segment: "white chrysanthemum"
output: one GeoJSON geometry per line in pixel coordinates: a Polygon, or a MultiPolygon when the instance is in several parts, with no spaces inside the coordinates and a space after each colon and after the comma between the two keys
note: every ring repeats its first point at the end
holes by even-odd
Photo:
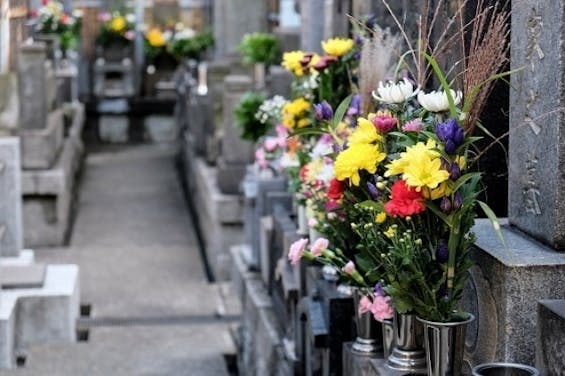
{"type": "Polygon", "coordinates": [[[380,102],[390,104],[396,104],[404,102],[418,93],[420,89],[414,89],[414,87],[408,79],[404,78],[404,80],[397,83],[390,81],[385,84],[381,81],[378,85],[378,88],[372,92],[373,97],[380,102]]]}
{"type": "MultiPolygon", "coordinates": [[[[446,93],[443,91],[433,91],[429,93],[419,92],[417,97],[418,101],[422,107],[428,111],[433,112],[444,112],[449,110],[449,104],[446,93]]],[[[458,91],[450,90],[451,95],[453,98],[455,106],[461,102],[462,98],[462,92],[458,91]]]]}

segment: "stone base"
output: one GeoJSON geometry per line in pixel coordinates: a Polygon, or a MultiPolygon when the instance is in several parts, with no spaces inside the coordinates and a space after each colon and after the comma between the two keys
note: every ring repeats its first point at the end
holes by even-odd
{"type": "Polygon", "coordinates": [[[98,125],[99,137],[102,142],[115,143],[126,143],[129,139],[129,119],[127,115],[110,114],[106,114],[100,116],[98,125]]]}
{"type": "Polygon", "coordinates": [[[67,138],[65,142],[61,153],[56,163],[51,169],[41,170],[23,170],[22,175],[23,212],[24,234],[24,244],[29,247],[36,246],[59,246],[64,244],[70,229],[73,198],[73,194],[75,186],[76,175],[81,166],[83,150],[75,138],[67,138]]]}
{"type": "Polygon", "coordinates": [[[230,263],[229,250],[231,246],[242,243],[243,237],[243,201],[239,195],[227,195],[220,192],[217,185],[215,168],[208,166],[202,158],[194,158],[190,150],[186,150],[185,161],[185,178],[188,188],[188,194],[197,215],[197,221],[203,237],[206,253],[214,275],[219,280],[229,279],[230,269],[230,263]]]}
{"type": "Polygon", "coordinates": [[[144,138],[151,142],[171,142],[177,140],[179,132],[178,128],[172,116],[162,115],[150,115],[144,118],[144,130],[145,136],[144,138]]]}
{"type": "MultiPolygon", "coordinates": [[[[80,304],[79,270],[77,265],[47,265],[43,287],[33,288],[2,290],[0,297],[2,303],[0,307],[0,368],[8,369],[15,366],[17,356],[24,355],[29,347],[34,344],[47,343],[68,343],[76,341],[76,320],[79,316],[80,304]]],[[[21,265],[33,263],[33,252],[25,251],[21,257],[0,261],[2,264],[21,265]]]]}
{"type": "Polygon", "coordinates": [[[562,375],[565,370],[565,300],[546,300],[539,302],[538,313],[536,343],[536,367],[542,375],[562,375]]]}
{"type": "Polygon", "coordinates": [[[240,374],[247,375],[286,376],[294,375],[294,361],[287,356],[282,338],[282,329],[278,324],[273,307],[273,302],[260,278],[258,273],[249,271],[240,247],[232,247],[231,251],[233,270],[233,282],[238,293],[242,300],[242,320],[237,340],[238,354],[238,367],[240,374]]]}
{"type": "MultiPolygon", "coordinates": [[[[385,366],[386,360],[382,358],[376,359],[370,359],[370,367],[368,373],[364,373],[361,375],[376,376],[403,376],[407,375],[406,371],[397,371],[389,369],[385,366]]],[[[364,365],[362,359],[360,363],[364,365]]]]}
{"type": "Polygon", "coordinates": [[[241,183],[246,174],[247,168],[247,163],[227,163],[220,157],[217,161],[217,177],[218,187],[222,193],[233,195],[241,194],[241,183]]]}
{"type": "Polygon", "coordinates": [[[506,225],[502,225],[502,232],[508,247],[504,248],[488,220],[478,220],[474,230],[477,237],[476,248],[470,253],[477,263],[471,270],[471,276],[463,300],[463,309],[475,314],[476,320],[467,327],[467,359],[466,370],[481,363],[494,361],[513,362],[530,365],[534,364],[535,352],[537,301],[541,299],[565,299],[565,254],[554,251],[506,225]]]}
{"type": "Polygon", "coordinates": [[[27,169],[41,169],[50,168],[54,163],[63,143],[64,135],[64,125],[63,112],[60,108],[48,114],[47,123],[46,128],[36,129],[23,129],[18,132],[21,140],[21,158],[22,168],[27,169]]]}

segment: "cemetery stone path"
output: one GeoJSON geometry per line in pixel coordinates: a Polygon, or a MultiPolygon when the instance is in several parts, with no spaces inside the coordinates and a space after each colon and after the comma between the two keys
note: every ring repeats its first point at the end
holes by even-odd
{"type": "Polygon", "coordinates": [[[234,353],[229,334],[231,304],[226,304],[223,298],[228,295],[222,285],[209,284],[206,278],[195,235],[174,163],[176,146],[167,145],[145,145],[104,148],[87,156],[81,182],[77,215],[69,247],[58,249],[36,249],[36,258],[39,262],[58,263],[75,263],[80,266],[81,304],[91,306],[90,316],[79,319],[79,326],[89,329],[87,341],[73,344],[35,346],[28,353],[24,366],[12,371],[2,371],[0,375],[105,375],[155,375],[228,376],[223,354],[234,353]]]}

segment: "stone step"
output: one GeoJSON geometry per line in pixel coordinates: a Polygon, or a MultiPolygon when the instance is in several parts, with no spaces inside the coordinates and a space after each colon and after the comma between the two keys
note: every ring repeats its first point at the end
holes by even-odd
{"type": "Polygon", "coordinates": [[[76,338],[76,319],[79,314],[79,271],[77,265],[47,265],[45,273],[45,278],[43,287],[2,290],[0,297],[1,301],[0,310],[0,368],[10,368],[14,367],[17,355],[25,354],[31,345],[39,343],[53,344],[74,342],[76,338]]]}

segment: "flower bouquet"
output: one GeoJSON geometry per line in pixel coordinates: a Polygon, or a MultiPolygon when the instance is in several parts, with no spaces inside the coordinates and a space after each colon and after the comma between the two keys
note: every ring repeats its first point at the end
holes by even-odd
{"type": "Polygon", "coordinates": [[[179,60],[186,58],[191,59],[201,60],[203,55],[207,49],[214,45],[214,40],[211,30],[206,30],[198,32],[190,28],[186,28],[182,25],[177,25],[175,32],[167,47],[169,52],[179,60]]]}
{"type": "Polygon", "coordinates": [[[133,43],[135,36],[135,16],[131,13],[124,13],[117,11],[110,13],[106,12],[100,13],[98,18],[101,22],[101,27],[100,32],[96,40],[96,44],[105,48],[108,48],[112,46],[128,46],[133,43]]]}
{"type": "Polygon", "coordinates": [[[82,17],[82,12],[77,10],[71,13],[71,14],[64,12],[63,4],[58,1],[52,0],[42,0],[42,6],[32,13],[32,16],[35,20],[35,32],[40,34],[51,35],[58,35],[61,49],[64,53],[69,50],[77,48],[79,40],[82,17]]]}

